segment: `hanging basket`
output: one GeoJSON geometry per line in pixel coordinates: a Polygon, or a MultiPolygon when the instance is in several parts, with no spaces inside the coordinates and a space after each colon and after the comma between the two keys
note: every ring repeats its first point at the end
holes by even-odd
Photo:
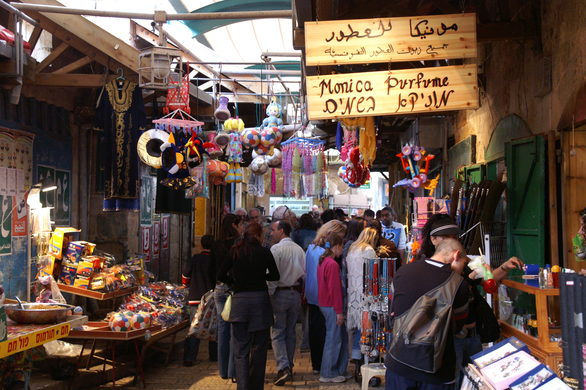
{"type": "Polygon", "coordinates": [[[163,113],[168,114],[176,110],[181,110],[189,114],[190,114],[189,95],[189,73],[186,73],[178,82],[170,80],[170,86],[168,90],[167,89],[166,104],[163,108],[163,113]]]}

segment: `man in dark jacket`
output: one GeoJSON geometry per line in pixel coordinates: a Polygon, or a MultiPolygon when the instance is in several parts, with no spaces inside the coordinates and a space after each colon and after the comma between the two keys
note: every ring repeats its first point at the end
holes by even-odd
{"type": "MultiPolygon", "coordinates": [[[[188,298],[189,302],[190,319],[192,320],[196,312],[202,296],[207,292],[211,290],[215,284],[215,280],[212,279],[210,250],[214,241],[212,235],[205,235],[201,237],[202,251],[198,254],[193,256],[190,262],[187,263],[182,274],[182,282],[185,287],[189,286],[189,294],[188,298]]],[[[198,354],[200,340],[193,335],[186,338],[184,345],[184,366],[193,366],[198,354]]],[[[209,341],[209,360],[213,361],[217,360],[217,343],[209,341]]]]}
{"type": "MultiPolygon", "coordinates": [[[[419,298],[445,282],[453,272],[462,273],[468,260],[459,241],[455,239],[445,239],[437,246],[434,254],[431,258],[410,263],[400,268],[397,272],[393,281],[394,293],[391,311],[395,317],[408,311],[419,298]]],[[[455,386],[456,354],[454,347],[454,334],[461,330],[467,318],[470,294],[468,284],[463,280],[458,289],[453,302],[453,312],[454,326],[449,331],[441,367],[435,373],[430,373],[405,365],[394,359],[391,355],[387,354],[385,363],[387,367],[386,384],[386,390],[453,390],[455,386]]]]}

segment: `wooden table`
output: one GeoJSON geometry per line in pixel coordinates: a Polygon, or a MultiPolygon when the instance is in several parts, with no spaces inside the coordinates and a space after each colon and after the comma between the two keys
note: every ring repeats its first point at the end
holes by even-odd
{"type": "Polygon", "coordinates": [[[50,341],[56,340],[67,337],[73,328],[79,327],[88,321],[88,316],[69,316],[66,321],[56,324],[46,324],[42,325],[28,324],[18,324],[8,319],[8,336],[6,341],[0,343],[0,359],[44,344],[50,341]]]}
{"type": "Polygon", "coordinates": [[[114,387],[116,382],[116,366],[117,364],[115,351],[117,344],[128,341],[133,343],[136,356],[136,367],[135,380],[140,388],[145,386],[145,381],[143,367],[144,359],[148,350],[153,349],[165,353],[165,364],[168,364],[169,359],[175,343],[177,333],[183,329],[189,326],[189,320],[185,320],[177,324],[167,328],[163,328],[159,325],[154,325],[147,329],[124,332],[118,332],[110,331],[108,323],[104,321],[98,322],[90,322],[81,330],[70,332],[68,337],[70,338],[83,340],[83,346],[78,361],[81,361],[88,340],[92,342],[92,349],[86,364],[86,369],[89,368],[92,359],[96,358],[103,361],[103,372],[105,372],[106,362],[112,365],[113,374],[112,381],[114,387]],[[94,355],[96,344],[101,341],[105,342],[111,353],[111,359],[97,357],[94,355]],[[173,337],[169,348],[162,348],[156,345],[156,343],[168,337],[173,337]]]}
{"type": "Polygon", "coordinates": [[[118,290],[111,292],[106,293],[63,284],[58,282],[58,286],[61,291],[88,298],[99,300],[106,300],[113,299],[119,297],[128,295],[135,291],[138,287],[136,286],[118,290]]]}

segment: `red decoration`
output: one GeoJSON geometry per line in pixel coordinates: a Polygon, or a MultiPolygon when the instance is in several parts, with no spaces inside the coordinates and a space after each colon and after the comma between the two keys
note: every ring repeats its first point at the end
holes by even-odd
{"type": "Polygon", "coordinates": [[[190,82],[189,77],[189,73],[186,73],[184,77],[177,82],[171,80],[169,84],[173,86],[167,90],[166,105],[163,109],[163,114],[168,114],[178,109],[190,114],[189,95],[189,86],[190,82]]]}

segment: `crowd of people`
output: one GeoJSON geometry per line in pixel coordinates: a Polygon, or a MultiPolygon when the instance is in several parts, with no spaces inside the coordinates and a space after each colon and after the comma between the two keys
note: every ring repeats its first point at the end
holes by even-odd
{"type": "MultiPolygon", "coordinates": [[[[455,316],[440,371],[431,373],[409,367],[389,354],[386,358],[387,374],[386,383],[387,389],[458,389],[460,377],[459,371],[469,357],[483,348],[476,331],[475,299],[484,299],[475,290],[475,275],[465,266],[468,259],[458,239],[461,231],[448,215],[440,214],[432,216],[423,230],[424,236],[420,257],[411,263],[402,266],[407,242],[405,227],[396,220],[396,215],[389,206],[379,211],[366,210],[360,217],[350,217],[341,209],[309,212],[298,217],[285,205],[274,210],[270,223],[263,217],[259,209],[237,210],[223,218],[220,236],[214,240],[211,236],[202,236],[203,251],[194,257],[184,274],[184,281],[196,281],[190,285],[190,299],[195,303],[207,291],[213,289],[218,318],[217,345],[211,342],[209,359],[217,359],[220,377],[235,380],[238,389],[263,389],[265,381],[265,371],[269,341],[275,356],[277,375],[271,379],[274,385],[281,386],[293,380],[295,351],[297,346],[296,323],[303,323],[302,345],[309,348],[313,373],[319,376],[319,382],[341,383],[353,377],[360,382],[360,367],[367,359],[362,354],[360,346],[363,303],[363,265],[365,259],[380,257],[395,258],[397,269],[393,283],[394,295],[389,311],[395,316],[403,314],[426,292],[444,283],[454,271],[463,275],[464,279],[453,302],[455,316]],[[220,315],[231,294],[231,311],[226,321],[220,315]]],[[[184,365],[193,365],[199,349],[199,341],[187,337],[184,352],[184,365]]],[[[509,270],[523,266],[519,259],[511,258],[492,273],[497,281],[503,279],[509,270]]]]}

